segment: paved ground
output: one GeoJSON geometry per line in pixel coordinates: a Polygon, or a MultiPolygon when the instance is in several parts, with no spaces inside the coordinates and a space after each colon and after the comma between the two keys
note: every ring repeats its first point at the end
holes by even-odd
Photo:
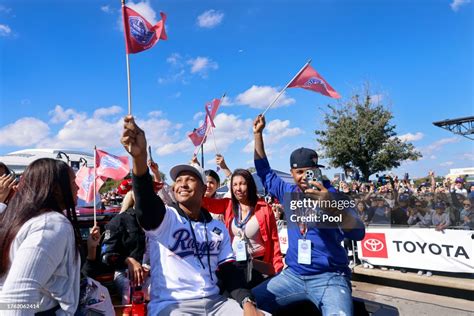
{"type": "MultiPolygon", "coordinates": [[[[444,296],[429,294],[408,290],[386,286],[355,281],[352,281],[353,287],[353,295],[354,297],[388,305],[394,307],[398,310],[399,315],[414,315],[418,316],[423,315],[438,316],[442,316],[446,315],[451,316],[474,316],[474,302],[472,301],[444,296]]],[[[387,311],[376,314],[384,316],[389,314],[387,311]]]]}

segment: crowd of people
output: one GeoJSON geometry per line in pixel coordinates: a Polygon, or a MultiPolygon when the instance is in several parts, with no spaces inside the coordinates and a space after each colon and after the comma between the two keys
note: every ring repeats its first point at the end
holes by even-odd
{"type": "Polygon", "coordinates": [[[37,304],[35,311],[12,308],[3,312],[7,315],[27,315],[39,312],[43,315],[84,315],[88,306],[108,302],[100,299],[88,300],[93,288],[100,289],[101,276],[108,274],[124,305],[131,302],[134,291],[143,292],[149,315],[257,315],[279,313],[291,304],[308,301],[324,315],[353,315],[351,275],[347,253],[342,245],[344,240],[362,240],[368,224],[426,227],[435,226],[439,231],[455,225],[473,230],[472,186],[467,188],[463,178],[437,185],[433,173],[429,174],[430,182],[416,188],[406,179],[400,181],[395,177],[385,177],[374,183],[322,179],[318,181],[307,180],[307,171],[321,168],[316,151],[306,148],[298,148],[290,156],[290,169],[294,183],[286,183],[271,167],[265,152],[263,136],[265,118],[260,115],[254,121],[254,159],[256,171],[268,196],[259,196],[254,178],[247,169],[230,170],[222,155],[216,155],[216,163],[228,179],[229,193],[222,198],[215,194],[222,181],[214,170],[203,170],[195,157],[188,163],[176,165],[170,171],[171,187],[162,181],[158,164],[147,157],[147,141],[144,132],[129,115],[125,119],[121,142],[132,158],[132,176],[120,183],[117,191],[102,195],[102,203],[121,203],[121,211],[101,231],[97,223],[91,229],[86,246],[82,246],[75,209],[78,189],[73,171],[64,161],[42,158],[30,164],[18,183],[6,165],[0,164],[0,304],[37,304]],[[290,202],[304,197],[318,202],[354,200],[354,207],[338,208],[322,203],[316,212],[341,218],[340,222],[323,227],[316,223],[290,219],[291,210],[284,207],[290,202]],[[288,248],[285,256],[280,250],[279,233],[284,226],[287,230],[288,248]]]}

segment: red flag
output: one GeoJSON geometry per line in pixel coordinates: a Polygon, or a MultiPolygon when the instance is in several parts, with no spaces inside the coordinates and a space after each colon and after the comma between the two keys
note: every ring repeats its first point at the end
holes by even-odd
{"type": "Polygon", "coordinates": [[[321,75],[318,74],[314,68],[313,69],[309,63],[289,85],[288,88],[292,88],[297,87],[306,89],[321,93],[322,94],[332,98],[340,98],[340,95],[323,79],[321,75]]]}
{"type": "Polygon", "coordinates": [[[113,155],[101,150],[96,149],[96,171],[97,175],[102,177],[111,178],[115,180],[119,180],[123,178],[130,172],[129,161],[127,156],[117,156],[113,155]]]}
{"type": "Polygon", "coordinates": [[[215,127],[214,121],[213,121],[216,115],[218,109],[220,105],[220,100],[218,99],[213,99],[213,100],[207,103],[206,103],[205,107],[206,113],[206,120],[209,119],[209,123],[210,123],[212,127],[215,127]]]}
{"type": "MultiPolygon", "coordinates": [[[[82,166],[77,173],[75,181],[79,188],[77,196],[88,203],[93,202],[95,193],[94,194],[93,185],[94,171],[92,167],[82,166]]],[[[103,185],[104,181],[102,178],[98,177],[96,179],[96,191],[99,192],[100,187],[103,185]]]]}
{"type": "Polygon", "coordinates": [[[188,133],[188,137],[190,138],[194,145],[195,146],[199,146],[204,143],[205,143],[206,140],[205,137],[207,133],[206,132],[208,128],[208,124],[206,119],[203,124],[192,132],[188,133]]]}
{"type": "Polygon", "coordinates": [[[157,24],[153,26],[137,12],[126,6],[122,6],[122,10],[125,33],[126,49],[127,54],[134,54],[153,47],[160,39],[165,40],[167,39],[165,28],[166,15],[162,12],[160,12],[161,17],[161,21],[157,22],[157,24]]]}

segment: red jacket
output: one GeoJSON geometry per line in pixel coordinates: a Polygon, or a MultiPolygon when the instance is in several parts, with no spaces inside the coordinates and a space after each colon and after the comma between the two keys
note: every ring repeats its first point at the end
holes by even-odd
{"type": "MultiPolygon", "coordinates": [[[[284,267],[281,254],[278,233],[275,218],[271,206],[266,203],[263,199],[259,199],[254,209],[254,213],[259,224],[261,234],[264,244],[265,252],[263,261],[272,265],[273,267],[273,274],[279,273],[284,267]]],[[[224,214],[224,221],[230,235],[232,241],[234,237],[232,232],[231,225],[234,218],[234,214],[232,208],[232,200],[229,198],[218,199],[208,198],[203,198],[203,204],[202,206],[212,213],[219,214],[224,214]]]]}

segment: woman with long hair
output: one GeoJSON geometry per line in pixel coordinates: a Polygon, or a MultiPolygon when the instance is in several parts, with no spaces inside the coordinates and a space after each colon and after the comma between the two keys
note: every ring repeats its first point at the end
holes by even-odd
{"type": "Polygon", "coordinates": [[[204,198],[203,207],[217,213],[224,214],[224,221],[232,239],[232,245],[238,261],[243,265],[246,270],[247,282],[248,288],[252,288],[262,282],[266,276],[271,276],[280,272],[283,268],[282,255],[280,249],[276,223],[272,208],[262,199],[258,197],[255,181],[249,171],[242,169],[236,169],[231,177],[231,198],[218,199],[204,198]]]}
{"type": "Polygon", "coordinates": [[[80,236],[77,230],[75,208],[78,188],[74,181],[75,175],[72,169],[63,161],[46,158],[42,158],[31,163],[24,172],[17,189],[5,211],[0,217],[1,224],[0,233],[0,303],[5,304],[11,303],[20,304],[38,304],[36,312],[44,312],[52,314],[56,311],[65,315],[71,315],[75,313],[79,300],[80,258],[78,249],[80,244],[80,236]]]}

